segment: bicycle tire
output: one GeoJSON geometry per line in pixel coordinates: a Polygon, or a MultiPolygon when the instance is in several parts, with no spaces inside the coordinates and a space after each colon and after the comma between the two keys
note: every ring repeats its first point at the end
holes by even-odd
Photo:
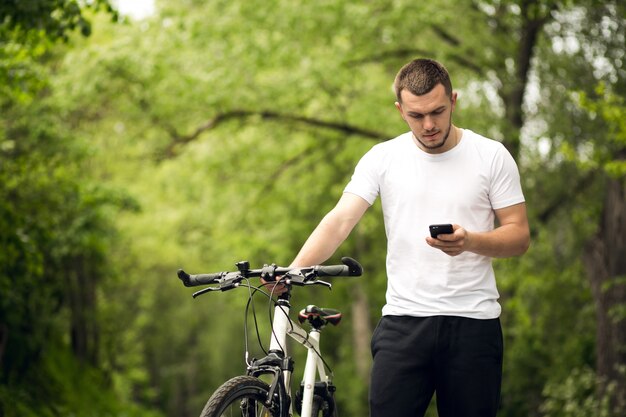
{"type": "Polygon", "coordinates": [[[203,410],[200,417],[285,417],[287,413],[284,402],[279,399],[273,403],[275,404],[268,408],[265,404],[269,391],[269,385],[255,377],[249,376],[239,376],[231,379],[220,386],[213,394],[208,401],[203,410]]]}

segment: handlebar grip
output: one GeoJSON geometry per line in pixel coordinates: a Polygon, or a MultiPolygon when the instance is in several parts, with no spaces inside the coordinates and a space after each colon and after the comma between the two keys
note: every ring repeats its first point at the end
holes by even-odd
{"type": "Polygon", "coordinates": [[[211,284],[216,282],[224,276],[223,272],[218,273],[204,274],[191,275],[187,273],[180,268],[177,273],[178,277],[183,283],[186,287],[190,287],[202,285],[207,284],[211,284]]]}
{"type": "Polygon", "coordinates": [[[362,272],[362,266],[355,260],[351,258],[347,257],[343,257],[342,261],[345,265],[319,266],[317,269],[317,276],[361,276],[362,272]]]}
{"type": "Polygon", "coordinates": [[[349,269],[348,277],[349,276],[361,276],[363,271],[362,265],[359,262],[352,258],[348,257],[342,257],[342,261],[349,269]]]}

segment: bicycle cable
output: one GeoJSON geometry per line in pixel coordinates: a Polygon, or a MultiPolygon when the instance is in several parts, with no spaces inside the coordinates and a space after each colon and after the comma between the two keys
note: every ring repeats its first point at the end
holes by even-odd
{"type": "Polygon", "coordinates": [[[259,292],[268,297],[271,298],[268,294],[259,287],[254,286],[250,284],[250,281],[247,277],[245,286],[248,288],[249,295],[244,314],[244,334],[245,356],[245,361],[248,366],[251,366],[249,359],[249,346],[248,323],[248,319],[250,306],[252,306],[252,313],[255,330],[257,336],[257,340],[261,349],[266,356],[269,353],[264,348],[260,337],[260,333],[255,305],[253,301],[254,295],[259,292]],[[254,292],[251,290],[254,289],[254,292]]]}

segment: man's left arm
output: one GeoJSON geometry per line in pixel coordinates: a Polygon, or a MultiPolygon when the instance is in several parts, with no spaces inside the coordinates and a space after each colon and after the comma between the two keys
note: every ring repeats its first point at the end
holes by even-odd
{"type": "Polygon", "coordinates": [[[490,257],[502,258],[522,255],[526,252],[530,244],[530,235],[525,203],[521,203],[511,206],[494,210],[500,226],[491,231],[485,232],[474,232],[466,230],[460,225],[454,225],[454,234],[440,235],[437,240],[427,236],[426,240],[429,245],[442,251],[451,256],[455,256],[467,251],[490,257]]]}

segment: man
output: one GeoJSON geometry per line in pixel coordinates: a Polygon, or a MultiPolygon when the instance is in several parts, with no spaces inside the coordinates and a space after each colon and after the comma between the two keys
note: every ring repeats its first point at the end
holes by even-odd
{"type": "Polygon", "coordinates": [[[522,255],[529,247],[529,231],[523,194],[515,161],[501,144],[451,124],[457,98],[445,68],[434,60],[418,59],[407,64],[399,71],[394,84],[397,100],[395,106],[411,131],[386,142],[375,145],[361,160],[337,205],[326,215],[308,239],[291,266],[317,265],[327,260],[347,237],[371,204],[380,194],[388,243],[387,266],[388,284],[383,315],[372,337],[373,366],[371,375],[370,404],[372,417],[410,417],[423,416],[435,392],[440,417],[495,416],[499,403],[502,368],[502,336],[499,319],[500,309],[491,258],[522,255]],[[453,223],[453,233],[429,237],[429,226],[435,223],[453,223]]]}

